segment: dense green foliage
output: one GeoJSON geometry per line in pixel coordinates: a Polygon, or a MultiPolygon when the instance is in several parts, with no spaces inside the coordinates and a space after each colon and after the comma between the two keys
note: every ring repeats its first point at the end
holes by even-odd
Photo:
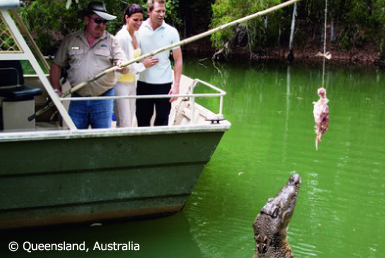
{"type": "MultiPolygon", "coordinates": [[[[243,33],[246,32],[248,36],[248,44],[253,50],[257,45],[263,47],[270,43],[267,40],[269,36],[275,33],[278,35],[276,26],[274,25],[281,23],[283,10],[279,10],[271,15],[254,19],[242,24],[240,24],[235,28],[230,28],[212,35],[211,39],[215,47],[222,47],[226,42],[231,41],[234,37],[246,35],[243,33]]],[[[217,0],[215,4],[212,6],[213,12],[213,18],[211,23],[211,27],[214,28],[221,25],[265,9],[271,6],[279,4],[280,0],[267,0],[263,1],[247,0],[217,0]]],[[[238,38],[238,42],[242,40],[242,38],[238,38]]]]}
{"type": "MultiPolygon", "coordinates": [[[[360,48],[369,43],[376,42],[380,49],[382,58],[385,58],[385,0],[328,0],[327,10],[328,32],[328,37],[342,49],[349,50],[360,48]]],[[[245,29],[248,37],[248,46],[251,51],[255,51],[259,48],[266,49],[279,47],[288,45],[289,36],[293,10],[293,7],[289,7],[261,18],[240,25],[233,29],[219,32],[211,37],[213,45],[218,48],[222,47],[228,42],[235,43],[245,29]]],[[[315,41],[322,42],[324,30],[325,6],[325,0],[314,0],[312,1],[302,1],[298,2],[297,18],[294,44],[298,48],[315,41]]],[[[284,1],[272,0],[262,0],[258,1],[246,0],[216,0],[215,4],[212,6],[213,12],[211,27],[216,27],[224,23],[232,21],[244,16],[260,11],[284,1]]]]}
{"type": "MultiPolygon", "coordinates": [[[[25,8],[22,8],[18,11],[31,32],[36,36],[36,42],[43,52],[50,54],[50,49],[54,49],[55,43],[59,40],[61,36],[66,35],[71,32],[81,29],[84,25],[84,19],[83,12],[91,0],[79,0],[77,4],[74,0],[68,10],[66,7],[67,0],[35,0],[31,1],[27,1],[25,8]]],[[[123,23],[123,15],[125,10],[130,4],[135,3],[140,4],[146,11],[147,0],[138,0],[134,1],[120,0],[104,0],[107,9],[109,13],[117,16],[118,18],[108,23],[107,30],[114,35],[121,27],[123,23]]],[[[167,10],[166,17],[174,24],[178,25],[182,21],[178,18],[176,10],[179,6],[179,0],[167,0],[167,10]]]]}
{"type": "MultiPolygon", "coordinates": [[[[328,28],[328,38],[341,49],[352,51],[372,43],[376,43],[381,53],[381,58],[385,60],[385,0],[328,0],[327,12],[328,28]]],[[[183,38],[203,32],[210,28],[214,28],[231,21],[262,10],[283,2],[278,0],[167,0],[167,21],[178,28],[183,38]]],[[[38,44],[45,53],[63,36],[84,26],[81,12],[91,0],[81,0],[77,3],[73,0],[71,7],[67,10],[65,6],[67,0],[29,0],[25,8],[19,10],[20,14],[35,37],[38,44]]],[[[235,47],[248,47],[251,52],[264,51],[279,47],[287,48],[289,43],[290,28],[294,8],[290,6],[257,19],[252,20],[229,29],[218,32],[211,37],[212,45],[217,48],[221,48],[226,44],[235,47]]],[[[299,49],[306,45],[322,42],[324,29],[325,0],[317,0],[307,1],[303,0],[298,3],[295,34],[294,39],[294,48],[299,49]]],[[[117,16],[117,19],[109,23],[107,28],[113,35],[121,28],[123,11],[130,4],[135,2],[146,8],[146,0],[129,1],[125,0],[104,0],[109,12],[117,16]]]]}

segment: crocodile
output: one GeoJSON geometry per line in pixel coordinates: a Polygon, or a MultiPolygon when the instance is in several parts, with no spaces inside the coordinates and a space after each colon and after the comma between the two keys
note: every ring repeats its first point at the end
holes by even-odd
{"type": "Polygon", "coordinates": [[[291,176],[286,184],[275,197],[268,200],[257,216],[253,224],[255,241],[256,242],[255,251],[253,258],[261,258],[265,257],[272,258],[285,258],[294,257],[291,251],[291,248],[287,240],[287,233],[288,225],[292,217],[295,207],[301,182],[301,178],[297,173],[291,176]]]}

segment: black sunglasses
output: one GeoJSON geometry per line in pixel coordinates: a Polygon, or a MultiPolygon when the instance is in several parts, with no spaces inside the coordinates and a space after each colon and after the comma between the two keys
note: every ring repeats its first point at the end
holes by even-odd
{"type": "Polygon", "coordinates": [[[93,20],[95,20],[93,21],[97,24],[102,24],[100,23],[106,24],[110,21],[106,20],[101,20],[103,19],[88,17],[93,20]]]}

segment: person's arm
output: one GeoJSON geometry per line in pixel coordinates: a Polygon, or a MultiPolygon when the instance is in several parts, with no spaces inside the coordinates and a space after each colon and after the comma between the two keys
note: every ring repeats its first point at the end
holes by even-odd
{"type": "Polygon", "coordinates": [[[51,66],[50,73],[50,81],[53,88],[58,95],[61,96],[62,92],[61,91],[60,76],[61,78],[61,67],[55,63],[53,61],[51,66]]]}
{"type": "Polygon", "coordinates": [[[115,68],[115,72],[116,71],[122,74],[126,74],[129,73],[130,69],[130,66],[118,67],[122,64],[126,63],[128,61],[121,59],[117,61],[116,66],[119,66],[115,68]]]}
{"type": "Polygon", "coordinates": [[[143,60],[139,63],[133,63],[132,66],[135,73],[139,73],[144,71],[146,69],[155,65],[159,62],[159,59],[157,58],[149,57],[143,60]]]}
{"type": "MultiPolygon", "coordinates": [[[[126,54],[121,46],[125,46],[126,43],[125,40],[117,35],[116,37],[113,37],[113,41],[111,50],[111,54],[113,58],[114,65],[119,66],[122,64],[127,62],[127,58],[126,54]]],[[[116,66],[115,71],[121,73],[121,74],[125,74],[129,73],[130,69],[130,66],[126,66],[124,67],[117,67],[116,66]]]]}
{"type": "MultiPolygon", "coordinates": [[[[176,49],[172,50],[174,61],[174,81],[170,91],[169,94],[179,94],[180,82],[182,74],[183,68],[183,60],[181,47],[176,49]]],[[[170,102],[177,100],[177,97],[175,97],[170,99],[170,102]]]]}

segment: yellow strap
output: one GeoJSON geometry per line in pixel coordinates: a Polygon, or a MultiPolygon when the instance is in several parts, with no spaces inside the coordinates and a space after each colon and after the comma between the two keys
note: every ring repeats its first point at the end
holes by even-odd
{"type": "MultiPolygon", "coordinates": [[[[132,74],[127,74],[123,76],[118,79],[117,81],[122,82],[134,82],[135,80],[135,76],[132,74]]],[[[141,56],[141,48],[136,48],[134,51],[134,58],[136,58],[140,56],[141,56]]]]}
{"type": "Polygon", "coordinates": [[[118,79],[117,81],[122,82],[134,82],[135,80],[135,76],[132,74],[127,74],[123,76],[118,79]]]}

